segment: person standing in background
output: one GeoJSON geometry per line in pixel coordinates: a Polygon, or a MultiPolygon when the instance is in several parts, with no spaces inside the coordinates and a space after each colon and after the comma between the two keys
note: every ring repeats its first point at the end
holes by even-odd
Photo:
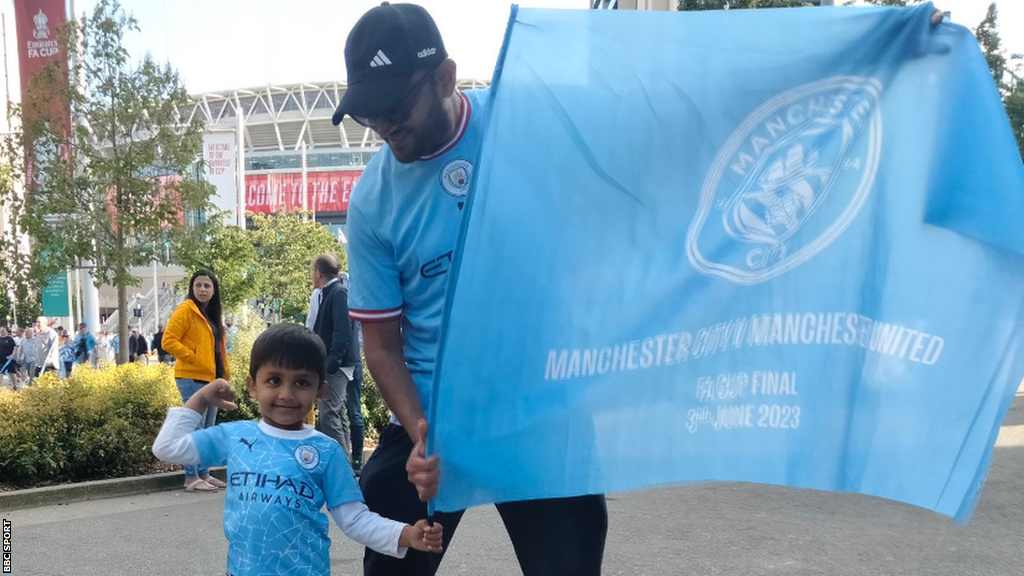
{"type": "MultiPolygon", "coordinates": [[[[161,346],[176,359],[175,380],[184,403],[208,383],[217,379],[230,379],[230,369],[226,346],[219,284],[215,275],[209,270],[198,270],[190,277],[188,297],[173,312],[164,331],[161,346]]],[[[184,487],[186,491],[212,492],[227,485],[210,475],[208,465],[186,465],[184,487]]],[[[204,429],[215,425],[217,408],[210,406],[204,410],[196,429],[204,429]]]]}
{"type": "Polygon", "coordinates": [[[353,347],[352,326],[348,309],[348,291],[341,283],[339,276],[340,268],[337,257],[332,254],[322,254],[315,259],[311,268],[311,280],[315,288],[321,289],[320,301],[313,331],[321,338],[327,351],[327,391],[321,399],[317,429],[337,441],[348,458],[351,458],[350,434],[345,401],[348,384],[354,374],[354,367],[358,358],[358,351],[353,347]]]}

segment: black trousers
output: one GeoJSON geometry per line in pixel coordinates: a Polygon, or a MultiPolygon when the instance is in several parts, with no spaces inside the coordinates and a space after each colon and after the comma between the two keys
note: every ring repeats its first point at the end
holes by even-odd
{"type": "MultiPolygon", "coordinates": [[[[524,576],[600,576],[607,528],[607,510],[604,495],[590,495],[581,497],[501,503],[496,506],[512,542],[524,576]]],[[[383,431],[380,444],[363,467],[360,483],[366,503],[370,510],[388,518],[411,524],[427,516],[427,504],[420,501],[413,485],[408,481],[405,465],[413,445],[403,427],[390,424],[383,431]]],[[[440,563],[441,555],[425,553],[410,549],[404,559],[398,559],[366,549],[364,556],[364,576],[433,576],[440,563]]],[[[445,551],[449,545],[464,512],[437,513],[434,519],[443,526],[445,551]]]]}

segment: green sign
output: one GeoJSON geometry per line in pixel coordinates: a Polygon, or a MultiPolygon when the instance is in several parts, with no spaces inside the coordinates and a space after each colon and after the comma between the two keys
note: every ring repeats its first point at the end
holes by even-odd
{"type": "Polygon", "coordinates": [[[43,315],[49,317],[55,317],[70,316],[69,301],[69,293],[68,282],[66,273],[61,273],[50,277],[48,282],[42,291],[42,297],[43,315]]]}

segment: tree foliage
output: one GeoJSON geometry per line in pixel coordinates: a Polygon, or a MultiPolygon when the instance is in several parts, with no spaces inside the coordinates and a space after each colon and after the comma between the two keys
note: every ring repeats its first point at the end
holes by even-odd
{"type": "Polygon", "coordinates": [[[997,26],[998,12],[994,1],[988,8],[986,16],[974,31],[996,83],[1000,88],[1004,88],[1004,78],[1006,74],[1006,58],[1002,51],[1000,38],[997,26]]]}
{"type": "Polygon", "coordinates": [[[323,253],[332,253],[338,256],[343,270],[347,270],[347,258],[339,241],[327,228],[307,218],[307,214],[299,212],[273,215],[254,215],[253,238],[257,253],[258,268],[257,281],[260,301],[283,317],[300,320],[307,310],[311,291],[310,268],[315,257],[323,253]]]}
{"type": "Polygon", "coordinates": [[[20,234],[24,211],[24,200],[20,190],[21,173],[9,163],[0,163],[0,213],[7,217],[0,225],[0,323],[9,321],[24,325],[31,323],[39,314],[40,310],[38,292],[40,277],[35,275],[30,254],[20,234]]]}
{"type": "Polygon", "coordinates": [[[185,230],[188,215],[207,210],[212,187],[198,178],[203,123],[180,124],[179,110],[190,104],[188,95],[175,70],[168,64],[158,64],[148,55],[134,63],[124,45],[125,34],[139,30],[135,19],[124,12],[116,1],[100,0],[91,15],[69,23],[59,34],[71,68],[65,72],[55,63],[33,78],[26,101],[33,108],[23,115],[25,146],[31,151],[29,167],[32,177],[26,192],[23,226],[33,239],[33,257],[41,276],[71,267],[90,267],[97,282],[117,287],[122,360],[127,354],[127,287],[139,284],[131,268],[149,264],[154,257],[154,249],[169,232],[185,230]],[[70,133],[63,116],[70,110],[70,133]]]}
{"type": "Polygon", "coordinates": [[[992,2],[989,6],[985,17],[974,31],[998,89],[1003,98],[1003,102],[1022,157],[1024,159],[1024,81],[1021,77],[1019,65],[1015,67],[1011,66],[1002,47],[998,23],[998,12],[996,3],[992,2]]]}
{"type": "MultiPolygon", "coordinates": [[[[237,310],[242,304],[259,296],[259,270],[257,253],[254,245],[253,234],[236,226],[225,224],[223,218],[215,217],[185,233],[176,235],[174,241],[174,251],[177,261],[190,272],[200,269],[212,270],[217,276],[220,287],[222,305],[225,312],[237,310]]],[[[184,293],[188,290],[187,277],[178,290],[184,293]]]]}

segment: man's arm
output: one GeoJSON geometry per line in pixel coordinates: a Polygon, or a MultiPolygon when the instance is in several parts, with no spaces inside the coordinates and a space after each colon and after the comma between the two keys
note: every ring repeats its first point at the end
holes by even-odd
{"type": "Polygon", "coordinates": [[[402,346],[400,319],[385,322],[363,323],[363,339],[367,364],[386,402],[412,440],[414,445],[406,464],[408,479],[416,487],[420,500],[427,501],[437,495],[440,473],[438,456],[434,455],[427,457],[425,445],[428,428],[421,401],[405,362],[402,346]]]}
{"type": "Polygon", "coordinates": [[[423,407],[413,380],[405,363],[401,330],[401,319],[383,322],[364,322],[362,326],[364,349],[367,365],[385,401],[412,439],[416,441],[415,433],[417,422],[425,417],[423,407]]]}

